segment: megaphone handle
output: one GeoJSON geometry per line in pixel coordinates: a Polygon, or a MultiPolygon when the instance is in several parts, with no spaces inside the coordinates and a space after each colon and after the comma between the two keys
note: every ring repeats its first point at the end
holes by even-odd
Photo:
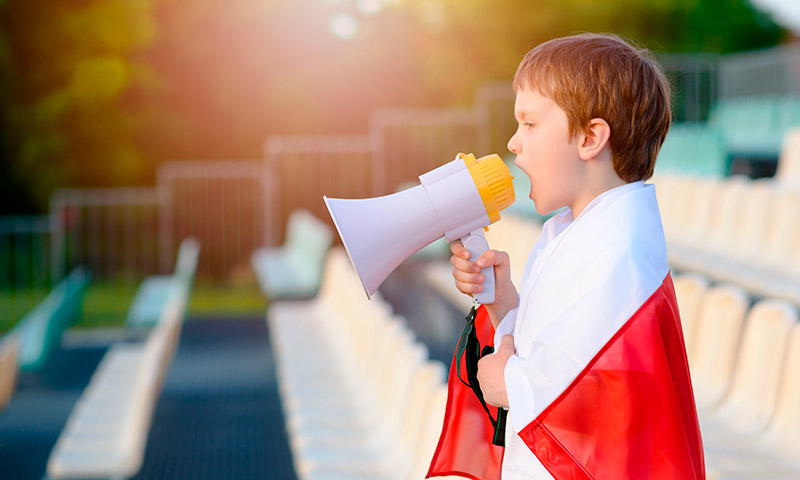
{"type": "MultiPolygon", "coordinates": [[[[473,231],[461,238],[462,244],[471,252],[470,261],[475,261],[485,252],[489,249],[488,243],[485,237],[483,229],[478,229],[473,231]]],[[[495,298],[495,280],[493,266],[482,268],[481,273],[485,278],[482,291],[472,295],[476,300],[482,304],[490,304],[494,302],[495,298]]]]}

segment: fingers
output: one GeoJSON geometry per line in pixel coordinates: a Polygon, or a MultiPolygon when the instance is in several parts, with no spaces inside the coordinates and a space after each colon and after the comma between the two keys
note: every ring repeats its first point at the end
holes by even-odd
{"type": "Polygon", "coordinates": [[[450,246],[451,254],[450,262],[453,266],[453,276],[456,282],[457,289],[463,293],[468,294],[480,293],[483,289],[482,284],[484,280],[484,276],[480,273],[480,269],[475,263],[469,260],[471,253],[464,247],[460,241],[455,241],[450,246]]]}
{"type": "Polygon", "coordinates": [[[450,262],[453,266],[453,276],[456,282],[456,286],[462,293],[471,294],[478,293],[483,291],[484,276],[480,273],[482,269],[491,266],[502,268],[501,272],[508,270],[509,260],[507,253],[490,249],[485,252],[474,262],[469,260],[471,253],[464,247],[460,241],[455,241],[449,246],[452,254],[450,262]]]}
{"type": "Polygon", "coordinates": [[[456,270],[464,272],[476,273],[480,271],[480,269],[475,263],[469,260],[471,254],[461,243],[459,240],[451,244],[450,250],[453,254],[450,259],[450,262],[456,270]]]}

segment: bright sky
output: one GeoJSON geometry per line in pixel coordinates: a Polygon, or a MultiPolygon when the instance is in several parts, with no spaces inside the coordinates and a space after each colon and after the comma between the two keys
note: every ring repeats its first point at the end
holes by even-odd
{"type": "Polygon", "coordinates": [[[778,23],[792,30],[795,34],[800,35],[800,0],[751,0],[753,4],[772,14],[773,19],[778,23]]]}

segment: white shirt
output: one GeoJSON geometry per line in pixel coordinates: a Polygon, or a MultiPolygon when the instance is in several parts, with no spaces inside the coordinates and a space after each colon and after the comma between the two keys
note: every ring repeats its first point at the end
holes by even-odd
{"type": "Polygon", "coordinates": [[[575,220],[568,208],[547,221],[528,258],[518,307],[507,314],[496,329],[494,341],[498,346],[503,335],[513,334],[516,354],[509,359],[504,372],[509,402],[509,411],[502,475],[504,480],[553,479],[549,473],[517,434],[527,426],[564,391],[603,346],[661,284],[669,271],[662,227],[653,186],[636,181],[605,192],[594,199],[575,220]]]}

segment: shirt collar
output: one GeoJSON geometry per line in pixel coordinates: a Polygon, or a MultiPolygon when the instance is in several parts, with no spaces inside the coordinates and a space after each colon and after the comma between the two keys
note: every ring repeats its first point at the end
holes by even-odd
{"type": "MultiPolygon", "coordinates": [[[[598,195],[586,206],[578,217],[578,219],[586,215],[586,213],[601,203],[608,201],[612,201],[632,191],[639,189],[644,188],[644,181],[635,181],[608,190],[598,195]]],[[[552,216],[548,221],[545,229],[549,238],[554,238],[575,220],[572,210],[567,207],[552,216]]]]}

